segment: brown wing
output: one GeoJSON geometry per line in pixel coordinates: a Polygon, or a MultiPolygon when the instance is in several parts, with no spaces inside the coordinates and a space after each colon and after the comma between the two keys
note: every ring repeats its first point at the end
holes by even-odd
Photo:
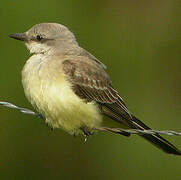
{"type": "Polygon", "coordinates": [[[64,73],[66,74],[68,79],[71,83],[73,85],[72,87],[76,95],[77,95],[81,98],[86,100],[88,102],[94,101],[98,103],[102,113],[108,116],[117,121],[121,121],[125,124],[128,125],[131,123],[126,123],[125,120],[130,122],[131,116],[126,106],[116,90],[112,87],[112,83],[109,77],[102,67],[101,65],[96,62],[79,56],[79,58],[73,60],[71,59],[67,59],[63,61],[62,65],[64,73]],[[123,117],[124,121],[121,120],[120,117],[123,117]]]}
{"type": "MultiPolygon", "coordinates": [[[[74,60],[68,59],[63,62],[63,70],[67,76],[68,80],[71,81],[73,90],[80,98],[84,99],[89,102],[94,100],[98,104],[100,109],[102,113],[117,121],[121,122],[129,127],[139,129],[151,129],[135,117],[130,115],[128,110],[123,101],[116,90],[113,89],[111,81],[108,76],[101,64],[88,58],[79,56],[79,58],[74,60]]],[[[155,135],[143,134],[145,135],[140,135],[164,151],[172,154],[181,155],[181,152],[174,146],[166,140],[159,135],[155,135]]],[[[128,133],[120,133],[126,136],[131,135],[128,133]]]]}

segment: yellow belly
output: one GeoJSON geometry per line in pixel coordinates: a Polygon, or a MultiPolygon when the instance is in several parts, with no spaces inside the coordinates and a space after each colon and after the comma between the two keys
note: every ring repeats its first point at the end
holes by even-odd
{"type": "Polygon", "coordinates": [[[33,106],[41,113],[45,116],[47,123],[54,127],[58,128],[62,128],[72,134],[78,134],[81,127],[85,127],[91,130],[96,127],[99,127],[102,120],[100,113],[97,106],[94,102],[88,103],[78,97],[73,91],[70,83],[66,80],[62,71],[61,70],[61,62],[59,66],[54,64],[53,61],[47,66],[47,63],[41,63],[36,60],[36,61],[31,58],[26,64],[22,72],[22,80],[25,93],[26,96],[33,106]]]}

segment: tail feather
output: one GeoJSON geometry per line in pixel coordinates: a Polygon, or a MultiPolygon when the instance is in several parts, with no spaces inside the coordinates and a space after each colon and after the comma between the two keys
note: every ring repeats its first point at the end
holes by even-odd
{"type": "MultiPolygon", "coordinates": [[[[101,111],[107,116],[118,122],[127,126],[128,127],[135,129],[145,130],[149,130],[151,129],[147,126],[141,121],[134,116],[132,114],[132,118],[129,116],[122,113],[124,112],[112,104],[111,105],[107,104],[101,106],[101,111]]],[[[154,145],[159,148],[165,152],[170,154],[181,155],[181,151],[161,136],[158,134],[153,135],[149,134],[142,134],[144,135],[139,135],[144,138],[150,142],[154,145]]],[[[122,134],[126,136],[127,136],[131,135],[129,133],[127,134],[122,134]]]]}
{"type": "MultiPolygon", "coordinates": [[[[170,154],[181,155],[181,151],[173,145],[168,141],[158,134],[154,135],[146,134],[142,134],[144,135],[139,135],[144,138],[150,142],[154,145],[161,149],[165,152],[170,154]]],[[[133,116],[132,122],[133,120],[134,124],[135,127],[133,128],[141,129],[145,130],[144,129],[148,130],[151,129],[142,122],[140,120],[133,116]]]]}

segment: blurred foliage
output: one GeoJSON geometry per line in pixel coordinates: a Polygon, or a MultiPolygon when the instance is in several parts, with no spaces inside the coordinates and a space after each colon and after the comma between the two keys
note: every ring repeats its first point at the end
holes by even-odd
{"type": "MultiPolygon", "coordinates": [[[[108,71],[116,87],[132,112],[153,128],[159,130],[174,130],[181,131],[181,122],[181,55],[181,2],[177,0],[157,0],[147,1],[139,0],[135,1],[131,0],[63,0],[38,0],[25,1],[21,0],[11,1],[1,1],[0,12],[1,21],[0,36],[1,40],[0,47],[0,79],[1,83],[0,94],[0,100],[14,103],[20,106],[31,108],[31,106],[25,98],[21,84],[21,70],[29,54],[23,44],[7,37],[10,33],[22,32],[28,29],[33,25],[42,22],[57,22],[67,25],[75,34],[80,44],[108,66],[108,71]]],[[[66,179],[83,180],[102,179],[106,180],[131,179],[168,179],[179,180],[181,176],[181,158],[165,154],[134,134],[131,138],[122,137],[106,133],[97,133],[85,144],[80,137],[75,138],[59,129],[51,132],[42,120],[5,108],[0,108],[0,140],[1,144],[0,153],[0,179],[12,180],[66,179]]],[[[167,137],[171,141],[181,148],[181,137],[167,137]]],[[[110,120],[105,119],[110,126],[116,126],[110,120]]]]}

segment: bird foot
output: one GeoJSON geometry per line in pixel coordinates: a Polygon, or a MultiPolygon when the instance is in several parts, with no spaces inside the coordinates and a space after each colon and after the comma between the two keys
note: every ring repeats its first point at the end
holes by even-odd
{"type": "Polygon", "coordinates": [[[82,132],[83,132],[84,140],[85,144],[88,140],[88,137],[91,135],[93,135],[93,132],[88,130],[85,128],[81,128],[82,132]]]}

